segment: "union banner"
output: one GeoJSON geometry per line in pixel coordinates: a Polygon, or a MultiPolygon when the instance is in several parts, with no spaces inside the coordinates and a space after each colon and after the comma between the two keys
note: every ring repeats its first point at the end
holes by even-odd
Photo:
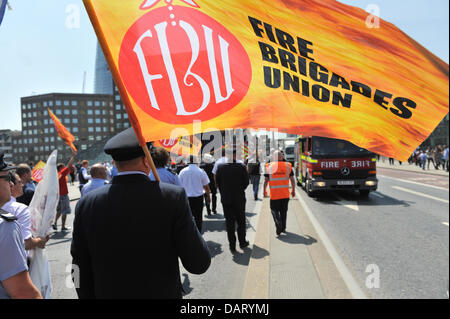
{"type": "Polygon", "coordinates": [[[368,12],[333,0],[270,0],[249,1],[227,0],[216,1],[208,0],[83,0],[123,100],[132,124],[143,146],[145,142],[197,134],[191,123],[201,121],[200,132],[238,128],[268,129],[277,128],[286,133],[321,136],[344,139],[376,153],[405,161],[417,146],[425,140],[449,111],[448,65],[392,24],[381,20],[377,29],[366,26],[368,12]]]}
{"type": "Polygon", "coordinates": [[[44,168],[46,164],[43,161],[39,161],[34,167],[31,172],[31,177],[35,182],[39,183],[43,178],[43,174],[44,168]]]}
{"type": "Polygon", "coordinates": [[[191,155],[198,156],[200,153],[202,145],[201,141],[197,137],[193,136],[184,136],[182,137],[158,140],[152,144],[157,147],[161,147],[165,148],[168,152],[174,154],[172,155],[187,156],[191,155]]]}

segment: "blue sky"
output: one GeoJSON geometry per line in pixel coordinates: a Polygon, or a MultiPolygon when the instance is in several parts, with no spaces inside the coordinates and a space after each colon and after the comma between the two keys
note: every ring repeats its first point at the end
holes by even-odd
{"type": "MultiPolygon", "coordinates": [[[[20,112],[20,97],[55,92],[82,93],[83,73],[87,72],[85,93],[93,93],[96,41],[96,37],[81,0],[8,0],[14,10],[7,10],[0,31],[0,129],[21,129],[20,112]]],[[[449,62],[449,0],[341,0],[341,2],[366,9],[369,4],[377,5],[381,18],[393,23],[447,63],[449,62]]]]}

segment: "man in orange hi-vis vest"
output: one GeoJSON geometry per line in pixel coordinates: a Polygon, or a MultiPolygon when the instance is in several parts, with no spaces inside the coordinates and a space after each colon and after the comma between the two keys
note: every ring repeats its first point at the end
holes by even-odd
{"type": "Polygon", "coordinates": [[[277,235],[279,235],[286,230],[286,223],[288,207],[290,196],[295,197],[295,181],[291,163],[285,161],[281,151],[275,151],[273,155],[273,161],[269,163],[266,167],[264,187],[264,196],[267,197],[267,185],[269,185],[270,193],[270,204],[271,212],[273,216],[276,228],[277,235]],[[291,185],[291,193],[289,190],[289,181],[291,185]]]}

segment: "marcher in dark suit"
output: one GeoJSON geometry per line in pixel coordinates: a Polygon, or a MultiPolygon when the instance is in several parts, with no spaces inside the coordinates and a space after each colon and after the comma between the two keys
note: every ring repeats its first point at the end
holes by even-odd
{"type": "MultiPolygon", "coordinates": [[[[211,195],[211,201],[212,207],[211,207],[209,202],[206,202],[207,213],[209,215],[211,215],[211,212],[215,214],[217,214],[217,189],[215,183],[214,176],[212,172],[212,171],[214,167],[214,160],[213,156],[209,154],[206,154],[203,156],[204,160],[200,167],[202,169],[206,172],[210,182],[209,186],[211,195]]],[[[206,197],[207,195],[205,193],[205,201],[206,201],[206,197]]]]}
{"type": "Polygon", "coordinates": [[[186,270],[194,274],[203,274],[209,267],[211,259],[207,245],[198,231],[192,216],[184,189],[178,186],[152,181],[148,178],[150,168],[134,132],[131,128],[111,138],[105,146],[105,152],[114,158],[119,174],[113,178],[112,183],[89,193],[79,201],[76,207],[71,251],[75,274],[79,273],[77,293],[80,299],[91,298],[148,298],[163,299],[182,298],[182,293],[178,257],[186,270]]]}
{"type": "Polygon", "coordinates": [[[216,178],[216,185],[220,191],[222,204],[226,221],[227,237],[228,235],[229,246],[232,253],[236,252],[236,246],[235,225],[237,222],[237,231],[239,243],[241,248],[248,247],[249,243],[246,239],[246,230],[245,207],[246,201],[245,190],[249,184],[249,176],[245,165],[241,163],[236,163],[236,149],[233,149],[233,162],[219,165],[215,176],[216,178]]]}

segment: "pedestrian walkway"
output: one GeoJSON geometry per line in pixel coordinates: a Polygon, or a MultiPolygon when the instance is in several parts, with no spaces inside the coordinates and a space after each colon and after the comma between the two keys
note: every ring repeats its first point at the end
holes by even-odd
{"type": "Polygon", "coordinates": [[[442,165],[437,171],[435,168],[433,164],[431,163],[430,165],[430,169],[428,169],[428,162],[426,165],[426,169],[424,170],[418,166],[414,164],[409,164],[408,162],[404,162],[400,165],[399,161],[395,160],[393,165],[389,164],[389,159],[387,158],[380,158],[380,159],[377,163],[377,167],[382,168],[394,169],[399,170],[417,172],[429,174],[433,175],[448,176],[449,176],[449,172],[442,170],[442,165]]]}
{"type": "Polygon", "coordinates": [[[353,297],[328,253],[315,229],[309,220],[297,198],[290,201],[287,222],[286,234],[276,235],[274,223],[271,215],[269,199],[265,198],[260,214],[247,274],[241,298],[248,299],[336,299],[343,298],[347,299],[353,297]]]}

